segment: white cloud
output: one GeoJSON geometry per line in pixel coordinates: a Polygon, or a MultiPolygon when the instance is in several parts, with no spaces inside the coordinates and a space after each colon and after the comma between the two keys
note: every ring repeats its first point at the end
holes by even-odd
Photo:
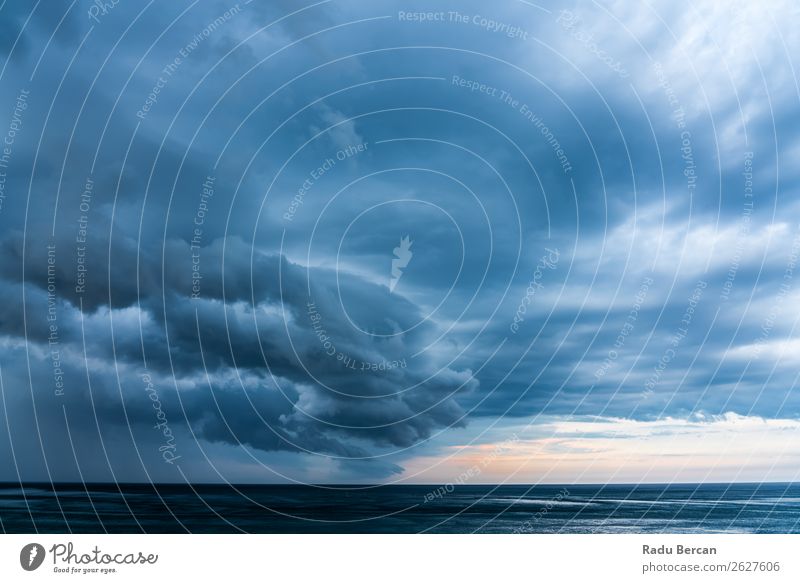
{"type": "Polygon", "coordinates": [[[699,413],[689,418],[668,418],[646,421],[618,418],[571,418],[549,417],[530,428],[522,425],[506,427],[507,435],[518,435],[518,440],[449,447],[442,465],[434,466],[430,458],[417,458],[406,463],[406,473],[423,482],[447,483],[470,467],[478,465],[482,468],[481,483],[521,483],[690,482],[725,481],[788,481],[797,479],[800,456],[800,419],[766,419],[756,416],[743,416],[730,412],[723,415],[711,416],[699,413]]]}

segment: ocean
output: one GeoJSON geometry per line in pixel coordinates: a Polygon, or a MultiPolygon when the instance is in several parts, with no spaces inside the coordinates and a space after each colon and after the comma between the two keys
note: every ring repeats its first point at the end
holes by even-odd
{"type": "Polygon", "coordinates": [[[0,528],[7,533],[476,533],[800,533],[800,484],[738,484],[469,486],[351,486],[72,484],[0,484],[0,528]]]}

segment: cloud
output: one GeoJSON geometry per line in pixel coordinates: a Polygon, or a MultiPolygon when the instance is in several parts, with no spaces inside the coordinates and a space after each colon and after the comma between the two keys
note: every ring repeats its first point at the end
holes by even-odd
{"type": "MultiPolygon", "coordinates": [[[[240,480],[393,480],[448,440],[479,441],[486,423],[544,422],[553,417],[597,415],[646,443],[659,431],[717,435],[733,416],[790,422],[800,415],[791,366],[795,340],[797,175],[790,163],[798,150],[795,6],[679,4],[532,7],[526,4],[445,3],[442,9],[487,16],[527,33],[515,39],[468,20],[419,23],[398,21],[396,3],[338,3],[307,7],[249,4],[205,39],[171,74],[145,119],[136,116],[164,69],[199,32],[229,7],[223,3],[146,10],[121,3],[89,33],[80,9],[33,10],[11,1],[1,9],[0,53],[9,57],[0,95],[0,137],[6,132],[18,86],[31,89],[30,105],[13,146],[0,217],[0,357],[14,442],[0,441],[5,468],[14,468],[12,447],[25,449],[22,473],[74,477],[81,466],[88,476],[178,479],[160,459],[161,440],[141,375],[150,374],[187,468],[195,479],[222,480],[215,463],[240,480]],[[391,291],[392,250],[409,236],[415,253],[391,291]],[[68,388],[61,399],[54,394],[53,324],[57,326],[59,360],[68,388]],[[558,264],[537,279],[536,265],[549,248],[559,250],[558,264]],[[362,142],[369,147],[340,161],[336,152],[362,142]],[[491,89],[477,92],[452,82],[455,75],[491,89]],[[21,439],[38,421],[43,442],[21,439]],[[82,204],[87,177],[95,184],[89,206],[82,204]],[[516,330],[510,328],[521,303],[526,311],[516,330]],[[86,241],[77,241],[83,216],[88,220],[86,241]],[[552,140],[571,164],[565,172],[552,140]],[[69,425],[77,454],[63,437],[69,425]],[[212,176],[213,197],[203,190],[212,176]]],[[[603,450],[605,435],[572,442],[561,434],[557,445],[565,456],[603,450]]]]}
{"type": "MultiPolygon", "coordinates": [[[[103,409],[114,407],[107,399],[109,377],[115,372],[123,378],[126,415],[115,423],[150,424],[153,414],[136,377],[146,373],[158,378],[165,409],[205,440],[247,446],[265,451],[285,450],[367,460],[369,467],[382,465],[368,460],[383,449],[408,448],[446,427],[462,425],[464,412],[452,397],[461,392],[474,391],[478,384],[468,370],[457,371],[426,355],[414,356],[434,331],[431,324],[393,340],[379,340],[348,325],[336,304],[336,274],[330,270],[297,266],[278,256],[256,253],[251,267],[249,246],[230,238],[224,255],[221,240],[203,250],[202,299],[192,300],[191,278],[177,277],[181,266],[191,275],[190,249],[179,241],[169,246],[170,277],[163,289],[163,302],[156,296],[156,273],[147,279],[155,288],[140,287],[138,301],[130,287],[130,272],[123,269],[106,292],[114,307],[85,305],[83,314],[72,301],[57,300],[60,349],[78,361],[85,345],[87,358],[94,362],[90,376],[101,375],[93,406],[103,409]],[[332,355],[315,332],[308,305],[312,301],[337,349],[332,355]],[[359,369],[374,364],[378,375],[359,369]]],[[[416,307],[384,287],[349,277],[340,293],[351,294],[363,309],[357,316],[361,327],[377,332],[409,328],[420,316],[416,307]]],[[[42,288],[27,288],[32,325],[25,337],[21,319],[0,321],[0,333],[10,338],[24,338],[39,349],[34,359],[38,367],[46,368],[50,357],[48,349],[46,278],[37,279],[42,288]]],[[[121,246],[113,267],[136,264],[121,246]]],[[[81,377],[77,365],[67,372],[73,383],[81,377]]],[[[89,273],[96,277],[101,268],[90,262],[89,273]]],[[[396,466],[383,466],[394,473],[396,466]]]]}
{"type": "Polygon", "coordinates": [[[499,441],[451,447],[439,453],[435,459],[411,459],[406,464],[406,473],[415,475],[414,479],[429,483],[450,483],[469,467],[481,467],[481,482],[527,484],[550,483],[702,483],[708,481],[794,481],[797,477],[797,462],[800,453],[794,445],[793,437],[800,429],[797,419],[766,419],[756,416],[746,416],[730,413],[709,416],[698,413],[689,418],[670,418],[648,421],[604,417],[582,418],[545,417],[535,426],[506,425],[498,434],[507,436],[499,441]]]}

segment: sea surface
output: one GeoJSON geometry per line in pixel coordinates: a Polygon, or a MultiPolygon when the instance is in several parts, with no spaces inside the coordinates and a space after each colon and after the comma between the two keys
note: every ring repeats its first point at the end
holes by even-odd
{"type": "Polygon", "coordinates": [[[0,484],[0,528],[6,533],[237,533],[643,533],[800,533],[800,484],[751,484],[464,486],[328,486],[238,485],[44,484],[0,484]]]}

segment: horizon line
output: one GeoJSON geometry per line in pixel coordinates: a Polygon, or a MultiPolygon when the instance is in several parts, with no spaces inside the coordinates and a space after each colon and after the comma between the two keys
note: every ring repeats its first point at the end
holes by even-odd
{"type": "Polygon", "coordinates": [[[482,487],[523,486],[531,487],[544,486],[593,486],[597,487],[606,486],[688,486],[721,485],[800,485],[800,481],[771,481],[726,481],[688,482],[613,482],[601,483],[579,482],[569,483],[565,482],[519,483],[489,483],[455,484],[450,482],[412,483],[306,483],[284,482],[158,482],[136,481],[122,481],[118,482],[104,481],[0,481],[0,488],[10,485],[17,486],[115,486],[131,485],[142,486],[146,485],[155,486],[277,486],[340,488],[350,487],[357,488],[444,486],[463,487],[482,487]]]}

